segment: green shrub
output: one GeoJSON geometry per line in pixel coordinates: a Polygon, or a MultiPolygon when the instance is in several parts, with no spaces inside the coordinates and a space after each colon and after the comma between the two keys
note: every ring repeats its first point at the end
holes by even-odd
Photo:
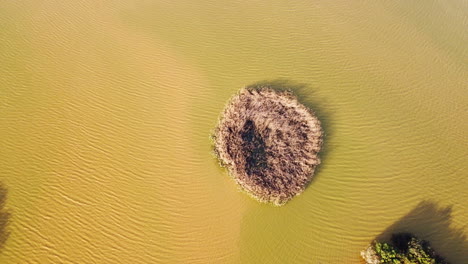
{"type": "Polygon", "coordinates": [[[368,249],[361,254],[367,263],[392,264],[449,264],[444,259],[436,254],[427,241],[421,240],[409,233],[399,233],[392,235],[391,243],[379,242],[375,241],[370,245],[368,249]]]}

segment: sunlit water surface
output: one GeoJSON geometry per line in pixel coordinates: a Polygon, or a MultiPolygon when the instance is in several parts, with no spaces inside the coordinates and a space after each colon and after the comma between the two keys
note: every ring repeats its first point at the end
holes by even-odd
{"type": "Polygon", "coordinates": [[[17,1],[0,0],[0,180],[5,188],[0,194],[6,202],[1,216],[10,223],[0,236],[7,239],[0,254],[1,263],[359,263],[359,251],[377,236],[386,236],[394,231],[408,230],[430,241],[436,249],[454,263],[468,263],[467,160],[468,150],[468,2],[454,0],[402,1],[17,1]],[[322,165],[307,190],[281,208],[258,203],[240,190],[212,156],[209,136],[227,100],[241,87],[260,81],[292,87],[304,103],[314,109],[322,120],[326,134],[322,165]]]}

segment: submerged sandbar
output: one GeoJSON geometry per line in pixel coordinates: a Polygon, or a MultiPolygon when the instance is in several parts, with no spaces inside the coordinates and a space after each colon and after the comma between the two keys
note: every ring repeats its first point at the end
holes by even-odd
{"type": "Polygon", "coordinates": [[[222,115],[214,134],[214,144],[215,152],[222,165],[226,167],[231,175],[242,188],[261,202],[270,202],[276,205],[281,205],[302,192],[310,181],[317,165],[321,162],[318,156],[322,143],[322,130],[318,119],[313,111],[300,103],[291,91],[277,91],[268,87],[247,87],[231,98],[222,115]]]}

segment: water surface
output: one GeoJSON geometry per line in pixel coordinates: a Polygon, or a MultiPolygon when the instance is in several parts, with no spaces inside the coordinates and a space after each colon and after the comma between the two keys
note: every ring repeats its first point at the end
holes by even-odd
{"type": "Polygon", "coordinates": [[[6,201],[10,234],[0,253],[0,263],[359,263],[359,252],[373,239],[398,229],[407,229],[430,241],[436,249],[454,263],[467,263],[467,146],[468,6],[466,1],[429,1],[422,3],[403,1],[335,1],[328,3],[305,1],[128,1],[0,1],[0,180],[8,190],[6,201]],[[239,190],[212,156],[209,137],[226,102],[240,87],[260,81],[290,86],[322,119],[326,134],[322,165],[307,190],[281,208],[260,204],[239,190]]]}

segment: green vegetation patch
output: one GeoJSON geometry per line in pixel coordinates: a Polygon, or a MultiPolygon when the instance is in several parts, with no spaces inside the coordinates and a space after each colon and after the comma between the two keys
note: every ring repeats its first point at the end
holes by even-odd
{"type": "Polygon", "coordinates": [[[443,258],[436,254],[427,241],[420,239],[409,233],[399,233],[397,234],[393,234],[390,243],[380,242],[375,241],[365,250],[361,252],[361,255],[367,264],[449,264],[443,258]]]}

